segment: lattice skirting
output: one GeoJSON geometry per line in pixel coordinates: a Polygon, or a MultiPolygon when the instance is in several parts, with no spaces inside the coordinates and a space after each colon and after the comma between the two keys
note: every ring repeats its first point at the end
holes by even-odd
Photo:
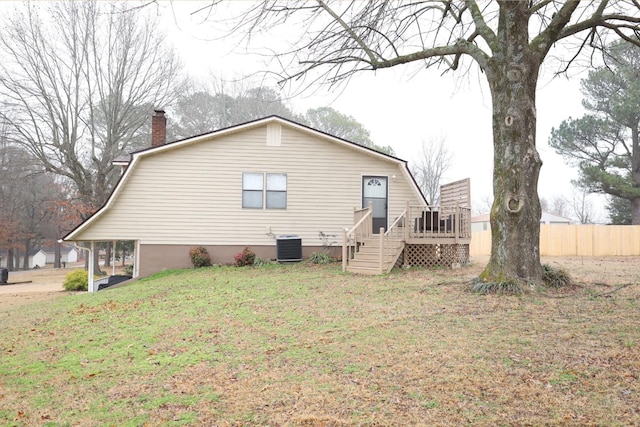
{"type": "Polygon", "coordinates": [[[431,267],[438,266],[449,267],[455,263],[465,264],[469,262],[469,244],[406,244],[402,258],[404,266],[420,266],[431,267]]]}

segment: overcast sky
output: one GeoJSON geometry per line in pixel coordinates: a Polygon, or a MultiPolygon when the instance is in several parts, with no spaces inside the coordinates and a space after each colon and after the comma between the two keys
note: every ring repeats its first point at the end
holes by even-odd
{"type": "MultiPolygon", "coordinates": [[[[287,101],[293,111],[300,113],[309,108],[329,106],[354,117],[368,129],[374,142],[379,145],[392,145],[398,157],[410,161],[418,156],[422,141],[444,139],[455,160],[445,179],[447,182],[470,177],[473,203],[477,206],[492,198],[492,181],[493,155],[491,123],[491,99],[484,76],[476,72],[443,74],[441,69],[419,69],[414,65],[357,74],[337,91],[330,92],[325,86],[291,98],[287,101]]],[[[248,54],[234,44],[233,39],[215,40],[210,21],[203,23],[202,14],[191,14],[211,2],[194,1],[162,1],[146,6],[159,15],[172,44],[178,52],[189,74],[193,77],[203,79],[214,77],[232,80],[251,73],[265,70],[264,58],[248,54]]],[[[571,198],[572,188],[571,181],[578,174],[546,144],[552,128],[570,116],[578,117],[585,113],[581,105],[580,79],[586,77],[586,71],[574,69],[571,78],[561,77],[553,78],[552,73],[544,71],[538,85],[537,106],[538,117],[537,146],[543,162],[539,184],[539,196],[548,200],[560,196],[571,198]]],[[[2,9],[22,2],[2,3],[2,9]]],[[[235,2],[230,7],[245,6],[247,2],[235,2]]],[[[147,3],[131,1],[132,6],[147,3]]],[[[287,98],[290,92],[281,94],[287,98]]]]}
{"type": "MultiPolygon", "coordinates": [[[[373,141],[379,145],[391,145],[399,157],[410,161],[418,155],[421,142],[444,138],[454,158],[453,166],[446,176],[447,181],[471,177],[472,199],[477,203],[491,197],[493,158],[491,122],[491,99],[484,76],[473,72],[465,75],[450,73],[442,75],[442,70],[418,70],[401,66],[391,69],[357,74],[339,91],[329,92],[326,87],[289,99],[289,105],[295,112],[302,112],[309,108],[330,106],[355,118],[370,130],[373,141]]],[[[244,49],[234,47],[233,40],[211,40],[212,34],[208,23],[202,24],[200,17],[189,15],[203,4],[196,2],[180,2],[171,7],[159,8],[171,39],[191,74],[203,78],[213,75],[223,78],[234,79],[252,71],[265,70],[264,59],[244,53],[244,49]]],[[[538,85],[537,105],[538,111],[537,146],[543,162],[539,184],[539,196],[549,200],[558,196],[571,197],[572,187],[570,180],[576,178],[576,171],[548,146],[547,141],[552,128],[558,126],[563,119],[580,116],[585,112],[581,106],[580,79],[586,76],[585,71],[575,70],[570,77],[553,77],[551,72],[544,71],[538,85]]]]}

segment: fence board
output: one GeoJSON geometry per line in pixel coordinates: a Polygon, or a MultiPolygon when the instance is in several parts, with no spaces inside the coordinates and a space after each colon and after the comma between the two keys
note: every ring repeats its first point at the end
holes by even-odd
{"type": "MultiPolygon", "coordinates": [[[[542,256],[640,256],[640,225],[574,225],[542,224],[540,231],[540,252],[542,256]]],[[[473,232],[470,247],[470,255],[490,255],[491,249],[491,230],[473,232]]]]}

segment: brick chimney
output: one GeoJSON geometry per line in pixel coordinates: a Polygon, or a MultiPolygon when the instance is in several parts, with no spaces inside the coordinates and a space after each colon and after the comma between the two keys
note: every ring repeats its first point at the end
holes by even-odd
{"type": "Polygon", "coordinates": [[[166,122],[165,111],[161,109],[156,109],[152,117],[151,144],[152,148],[166,144],[166,122]]]}

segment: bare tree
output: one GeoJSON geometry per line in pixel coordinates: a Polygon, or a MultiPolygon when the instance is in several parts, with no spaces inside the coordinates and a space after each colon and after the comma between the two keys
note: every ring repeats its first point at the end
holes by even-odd
{"type": "Polygon", "coordinates": [[[562,196],[557,196],[552,199],[551,206],[549,212],[555,215],[561,216],[565,217],[568,216],[568,202],[566,198],[562,196]]]}
{"type": "Polygon", "coordinates": [[[491,210],[493,203],[493,197],[486,195],[478,199],[475,199],[472,204],[472,213],[475,217],[475,215],[482,215],[489,214],[491,210]]]}
{"type": "Polygon", "coordinates": [[[569,215],[568,208],[569,210],[569,202],[566,197],[557,195],[549,199],[541,198],[540,201],[542,210],[550,213],[556,215],[566,217],[569,215]]]}
{"type": "Polygon", "coordinates": [[[583,189],[578,189],[573,191],[571,203],[571,207],[576,218],[580,224],[592,224],[597,222],[597,215],[593,205],[589,197],[589,193],[583,189]]]}
{"type": "Polygon", "coordinates": [[[27,190],[24,185],[27,181],[28,172],[33,166],[25,152],[17,147],[9,145],[0,133],[0,249],[7,249],[7,269],[12,270],[19,267],[19,261],[16,256],[17,252],[22,249],[22,241],[27,231],[24,226],[22,211],[24,206],[22,194],[22,190],[27,190]]]}
{"type": "MultiPolygon", "coordinates": [[[[539,249],[540,220],[541,212],[537,191],[539,173],[542,163],[536,147],[536,89],[540,68],[557,42],[564,39],[578,42],[565,52],[556,51],[563,71],[586,49],[602,49],[611,36],[639,44],[636,36],[640,31],[640,9],[637,0],[566,1],[545,0],[481,2],[470,0],[413,2],[380,0],[361,2],[332,2],[324,0],[279,3],[266,0],[252,5],[235,19],[229,22],[232,33],[243,34],[248,44],[260,39],[254,35],[277,30],[280,25],[288,25],[291,50],[276,52],[275,57],[283,80],[310,85],[320,82],[332,84],[341,82],[360,71],[388,68],[412,63],[420,67],[442,66],[452,70],[468,69],[467,57],[476,64],[487,79],[492,97],[494,144],[494,200],[491,212],[492,250],[489,262],[481,276],[484,280],[496,282],[511,280],[540,281],[542,277],[539,249]],[[297,40],[291,33],[300,28],[297,40]]],[[[207,10],[211,17],[217,16],[215,11],[207,10]]],[[[266,51],[273,54],[272,44],[266,51]]]]}
{"type": "Polygon", "coordinates": [[[122,5],[101,3],[92,1],[80,2],[67,1],[49,4],[46,9],[35,3],[27,3],[4,20],[0,34],[0,48],[3,58],[0,68],[0,98],[4,104],[0,114],[10,125],[12,140],[26,148],[47,170],[68,178],[74,183],[84,203],[93,208],[99,207],[106,199],[118,176],[111,161],[131,148],[155,106],[165,105],[174,99],[179,81],[180,66],[173,52],[164,48],[164,37],[156,28],[155,22],[131,11],[125,12],[122,5]]]}
{"type": "Polygon", "coordinates": [[[24,148],[9,144],[0,137],[0,248],[5,249],[9,252],[7,268],[19,268],[22,262],[22,268],[28,268],[28,256],[31,249],[42,243],[47,236],[47,232],[51,221],[55,215],[53,207],[56,202],[61,196],[53,174],[45,172],[40,164],[24,148]],[[21,261],[17,256],[18,252],[24,254],[21,261]]]}
{"type": "Polygon", "coordinates": [[[411,170],[427,201],[431,205],[439,205],[439,192],[442,179],[452,165],[453,158],[451,153],[446,146],[446,142],[444,136],[437,139],[432,139],[428,142],[422,140],[420,153],[416,161],[411,163],[411,170]]]}

